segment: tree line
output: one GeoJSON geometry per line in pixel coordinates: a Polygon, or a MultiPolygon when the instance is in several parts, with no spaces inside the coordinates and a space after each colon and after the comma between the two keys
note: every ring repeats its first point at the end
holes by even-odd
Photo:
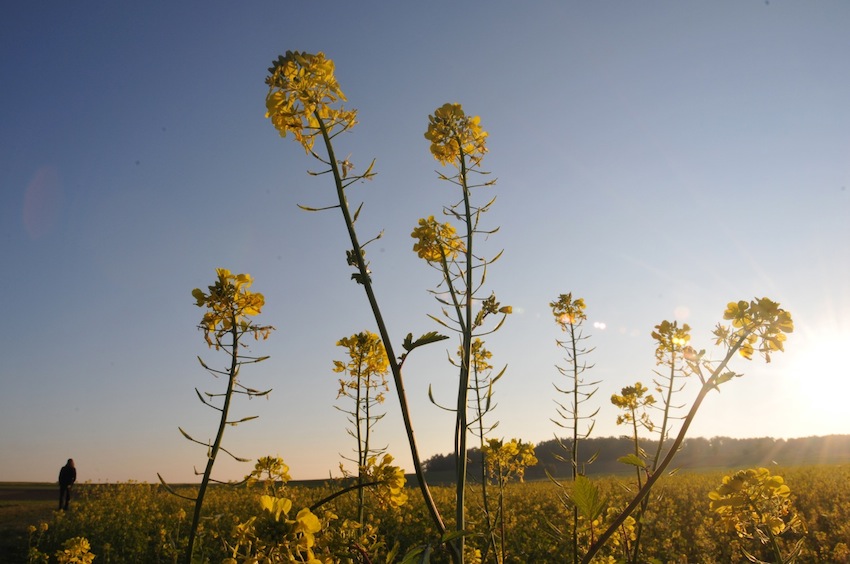
{"type": "MultiPolygon", "coordinates": [[[[829,435],[787,439],[766,437],[759,438],[699,437],[686,439],[673,462],[677,469],[720,469],[744,467],[791,466],[850,463],[850,435],[829,435]]],[[[633,452],[634,447],[631,437],[600,437],[580,440],[581,459],[587,461],[578,470],[585,475],[595,475],[633,472],[633,467],[619,462],[619,458],[633,452]]],[[[525,471],[525,478],[531,480],[545,478],[547,473],[557,477],[570,476],[569,450],[572,440],[555,438],[535,445],[535,453],[539,462],[525,471]]],[[[448,480],[456,468],[453,454],[438,454],[424,461],[425,471],[430,481],[448,480]]],[[[471,476],[480,476],[482,459],[480,449],[476,448],[469,451],[468,470],[471,476]]],[[[656,441],[641,441],[641,446],[648,451],[655,450],[656,441]]]]}

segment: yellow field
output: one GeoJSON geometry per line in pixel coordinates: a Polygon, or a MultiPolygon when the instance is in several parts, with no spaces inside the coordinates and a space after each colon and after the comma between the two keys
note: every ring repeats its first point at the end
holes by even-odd
{"type": "MultiPolygon", "coordinates": [[[[4,547],[14,540],[25,544],[7,552],[26,562],[27,525],[33,525],[28,542],[43,554],[54,554],[66,539],[81,536],[88,538],[97,562],[175,562],[185,546],[191,504],[166,492],[158,485],[132,483],[105,485],[81,484],[69,512],[52,512],[52,501],[4,502],[0,506],[4,547]]],[[[724,473],[680,473],[666,478],[653,494],[644,522],[643,554],[660,562],[745,562],[741,547],[768,561],[770,557],[757,540],[744,539],[722,529],[709,509],[708,492],[718,487],[724,473]]],[[[770,469],[773,474],[781,474],[792,491],[793,506],[807,527],[802,562],[850,563],[850,465],[770,469]]],[[[509,484],[505,499],[507,562],[564,562],[569,549],[569,511],[556,486],[548,481],[509,484]]],[[[224,561],[238,544],[239,526],[255,516],[273,538],[274,518],[259,507],[260,488],[220,486],[209,492],[204,508],[202,552],[212,563],[224,561]]],[[[446,562],[448,557],[437,548],[438,538],[414,488],[409,490],[410,502],[398,511],[371,506],[366,522],[374,527],[375,554],[384,555],[397,542],[400,556],[413,547],[430,542],[435,548],[431,562],[446,562]]],[[[341,531],[344,518],[355,519],[355,496],[349,493],[313,510],[323,521],[323,530],[315,535],[317,557],[334,562],[352,562],[351,545],[359,541],[357,535],[341,531]]],[[[319,486],[287,486],[285,494],[294,501],[290,516],[334,491],[334,484],[319,486]]],[[[481,543],[481,501],[478,486],[470,485],[469,515],[472,528],[466,542],[474,547],[481,543]]],[[[596,480],[612,505],[622,504],[628,497],[629,479],[608,477],[596,480]]],[[[450,522],[453,489],[437,486],[433,492],[444,515],[450,522]]],[[[797,538],[782,539],[789,547],[797,538]]]]}

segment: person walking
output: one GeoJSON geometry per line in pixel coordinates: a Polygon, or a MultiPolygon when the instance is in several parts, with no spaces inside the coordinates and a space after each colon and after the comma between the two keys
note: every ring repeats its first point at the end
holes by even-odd
{"type": "Polygon", "coordinates": [[[76,480],[76,469],[73,459],[68,459],[66,465],[61,468],[58,479],[60,488],[59,510],[68,510],[71,495],[71,488],[76,480]]]}

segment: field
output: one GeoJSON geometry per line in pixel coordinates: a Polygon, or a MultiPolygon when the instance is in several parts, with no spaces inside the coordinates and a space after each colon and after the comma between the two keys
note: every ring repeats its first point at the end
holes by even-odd
{"type": "Polygon", "coordinates": [[[58,496],[58,486],[50,484],[12,483],[0,483],[0,554],[5,555],[3,561],[14,562],[25,561],[28,525],[50,520],[57,506],[58,496]]]}
{"type": "MultiPolygon", "coordinates": [[[[27,562],[28,545],[37,547],[42,554],[53,555],[68,538],[83,536],[89,540],[97,562],[175,562],[186,541],[187,513],[191,514],[191,504],[164,491],[159,485],[133,483],[104,485],[80,484],[68,513],[54,512],[55,485],[3,484],[0,488],[0,549],[5,556],[3,562],[27,562]]],[[[646,555],[662,562],[745,562],[741,547],[767,560],[769,556],[756,540],[741,538],[721,527],[709,509],[708,492],[720,485],[724,472],[687,472],[666,477],[649,505],[642,542],[646,555]]],[[[807,528],[801,562],[850,563],[850,465],[773,468],[771,473],[783,475],[792,492],[792,505],[807,528]]],[[[547,481],[509,484],[505,499],[506,531],[506,562],[566,562],[568,513],[555,485],[547,481]]],[[[390,547],[398,541],[401,553],[423,543],[436,544],[436,536],[415,490],[409,489],[410,502],[400,509],[371,507],[366,521],[376,528],[368,540],[342,531],[343,518],[355,519],[355,496],[338,497],[315,511],[323,520],[323,530],[316,534],[317,556],[341,562],[356,562],[349,547],[355,542],[372,542],[383,563],[387,548],[381,548],[380,540],[390,547]]],[[[205,503],[202,542],[204,555],[212,563],[224,561],[238,541],[239,525],[254,517],[274,521],[259,508],[260,487],[214,487],[205,503]]],[[[288,485],[284,494],[294,502],[290,516],[334,491],[334,485],[288,485]]],[[[620,477],[609,477],[596,480],[614,506],[627,497],[628,479],[620,477]]],[[[440,507],[448,513],[454,491],[447,487],[435,487],[434,494],[440,507]]],[[[474,527],[480,527],[480,497],[472,495],[470,517],[474,527]]],[[[446,556],[437,550],[432,557],[433,562],[446,562],[446,556]]],[[[472,534],[467,542],[477,544],[481,538],[472,534]]],[[[798,538],[783,540],[790,546],[798,538]]],[[[477,485],[471,485],[471,494],[477,493],[477,485]]]]}

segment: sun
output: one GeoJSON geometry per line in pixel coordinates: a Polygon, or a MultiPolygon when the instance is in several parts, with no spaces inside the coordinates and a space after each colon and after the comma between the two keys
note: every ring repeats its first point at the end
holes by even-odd
{"type": "Polygon", "coordinates": [[[847,404],[850,397],[850,332],[841,332],[835,331],[821,334],[810,332],[804,336],[805,342],[795,343],[785,348],[794,348],[799,351],[793,354],[794,359],[791,363],[790,374],[794,389],[794,400],[800,409],[801,423],[815,430],[811,434],[850,433],[850,418],[847,414],[847,404]]]}

